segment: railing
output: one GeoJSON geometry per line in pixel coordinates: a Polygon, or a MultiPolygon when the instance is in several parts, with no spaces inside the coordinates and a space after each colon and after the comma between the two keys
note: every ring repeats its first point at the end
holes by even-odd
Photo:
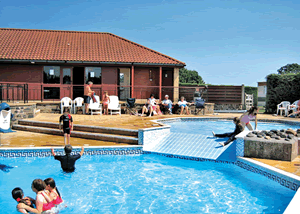
{"type": "Polygon", "coordinates": [[[28,84],[9,83],[0,83],[0,98],[1,104],[3,101],[10,102],[17,102],[22,101],[25,103],[27,102],[28,104],[28,84]]]}
{"type": "MultiPolygon", "coordinates": [[[[28,102],[28,100],[53,101],[58,101],[63,97],[69,97],[74,99],[78,96],[83,96],[83,86],[56,84],[25,83],[6,83],[0,82],[0,97],[1,103],[3,100],[12,101],[23,100],[24,102],[28,102]],[[49,88],[55,88],[50,94],[49,88]],[[79,91],[77,91],[76,86],[79,91]]],[[[203,86],[182,86],[178,87],[170,86],[161,86],[161,97],[163,100],[165,95],[169,95],[169,98],[174,102],[178,102],[173,98],[179,98],[183,96],[188,101],[192,101],[196,95],[201,94],[202,98],[209,102],[219,104],[242,104],[242,92],[243,94],[242,86],[208,86],[206,93],[203,86]]],[[[124,101],[128,98],[132,97],[132,86],[126,86],[103,84],[101,85],[93,85],[92,88],[100,98],[102,101],[102,96],[105,91],[107,91],[109,95],[115,95],[119,96],[119,99],[124,101]]],[[[134,98],[139,99],[148,99],[152,93],[157,100],[159,97],[160,90],[159,86],[150,86],[138,85],[134,87],[134,98]]]]}

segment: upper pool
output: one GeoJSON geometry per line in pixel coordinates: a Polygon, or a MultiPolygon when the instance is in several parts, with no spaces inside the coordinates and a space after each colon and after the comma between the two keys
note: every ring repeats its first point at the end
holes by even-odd
{"type": "Polygon", "coordinates": [[[30,187],[33,180],[37,178],[45,179],[51,177],[55,179],[58,188],[61,193],[67,207],[59,212],[62,214],[67,213],[78,214],[86,213],[90,214],[109,213],[186,213],[282,213],[290,202],[295,192],[258,174],[247,171],[233,164],[225,164],[210,162],[200,162],[170,158],[157,155],[146,154],[129,156],[105,155],[94,156],[84,155],[76,164],[76,172],[69,174],[63,173],[58,162],[52,157],[39,158],[35,157],[11,158],[0,158],[0,163],[14,167],[8,172],[0,171],[0,199],[1,213],[16,213],[16,203],[11,196],[11,190],[16,187],[22,187],[26,196],[36,197],[30,187]]]}
{"type": "MultiPolygon", "coordinates": [[[[167,121],[161,120],[160,122],[171,126],[170,132],[179,132],[189,134],[199,134],[211,136],[213,131],[216,133],[234,132],[235,126],[232,120],[213,120],[201,119],[197,120],[195,119],[191,120],[183,118],[182,120],[165,120],[167,121]]],[[[258,121],[257,129],[260,130],[284,129],[292,128],[293,129],[299,129],[300,127],[300,123],[295,123],[291,124],[275,122],[262,122],[258,121]]],[[[251,123],[254,129],[255,128],[255,124],[256,123],[252,122],[251,123]]]]}

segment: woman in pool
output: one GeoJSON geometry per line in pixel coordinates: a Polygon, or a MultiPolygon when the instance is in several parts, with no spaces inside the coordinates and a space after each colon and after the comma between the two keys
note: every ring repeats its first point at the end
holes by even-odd
{"type": "Polygon", "coordinates": [[[46,185],[46,191],[47,189],[50,193],[50,200],[56,205],[57,205],[63,202],[63,201],[59,192],[56,186],[54,179],[50,178],[45,179],[44,181],[46,185]]]}
{"type": "Polygon", "coordinates": [[[26,205],[22,205],[22,207],[20,207],[30,211],[31,212],[36,213],[57,213],[51,209],[55,207],[55,205],[51,200],[46,190],[45,191],[46,186],[45,182],[43,180],[39,179],[35,179],[32,183],[32,187],[31,185],[32,190],[36,193],[36,209],[31,208],[31,211],[30,208],[30,207],[26,205]]]}
{"type": "Polygon", "coordinates": [[[257,116],[258,108],[256,106],[252,106],[251,108],[240,117],[241,123],[243,127],[247,126],[247,127],[251,132],[253,129],[253,128],[250,122],[250,121],[255,119],[255,131],[257,128],[257,116]]]}
{"type": "Polygon", "coordinates": [[[105,115],[106,113],[108,116],[108,105],[110,101],[110,99],[108,95],[108,93],[109,92],[105,91],[103,97],[102,101],[103,99],[103,106],[104,110],[103,114],[105,115]]]}
{"type": "Polygon", "coordinates": [[[242,132],[244,129],[244,128],[241,123],[240,119],[237,117],[236,116],[233,120],[234,123],[236,127],[235,128],[234,132],[221,134],[216,134],[213,132],[212,132],[215,138],[216,137],[223,138],[227,137],[229,138],[225,143],[221,142],[220,145],[224,146],[228,145],[228,144],[236,139],[235,136],[242,132]]]}
{"type": "Polygon", "coordinates": [[[12,197],[18,202],[17,209],[20,213],[28,213],[34,211],[34,207],[35,201],[33,198],[26,196],[28,197],[24,197],[24,194],[22,189],[18,187],[12,190],[12,197]],[[30,207],[30,209],[26,210],[28,209],[21,208],[23,207],[22,204],[23,204],[30,207]]]}

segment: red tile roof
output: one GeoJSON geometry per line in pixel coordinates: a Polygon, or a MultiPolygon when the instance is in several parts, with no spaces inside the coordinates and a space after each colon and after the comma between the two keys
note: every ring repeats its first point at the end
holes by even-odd
{"type": "Polygon", "coordinates": [[[0,28],[0,59],[23,60],[40,60],[63,61],[103,62],[137,63],[171,64],[181,65],[185,65],[185,63],[177,60],[153,50],[110,33],[86,32],[47,30],[14,29],[0,28]]]}

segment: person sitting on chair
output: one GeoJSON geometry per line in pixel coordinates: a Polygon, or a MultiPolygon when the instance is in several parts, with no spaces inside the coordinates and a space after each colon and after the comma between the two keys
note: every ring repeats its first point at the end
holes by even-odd
{"type": "Polygon", "coordinates": [[[299,117],[300,109],[300,100],[298,100],[297,105],[297,110],[294,112],[286,116],[289,117],[296,117],[298,113],[298,117],[299,117]]]}
{"type": "Polygon", "coordinates": [[[143,114],[146,113],[147,113],[147,116],[151,117],[153,112],[153,108],[152,107],[150,98],[148,98],[146,103],[143,107],[142,109],[142,113],[141,116],[145,115],[143,114]]]}
{"type": "Polygon", "coordinates": [[[228,144],[236,139],[235,136],[242,132],[244,129],[244,128],[241,123],[241,120],[237,117],[236,116],[233,120],[234,124],[235,124],[235,128],[234,132],[221,134],[216,134],[212,131],[214,137],[224,138],[227,137],[229,138],[225,143],[221,142],[220,145],[224,146],[228,145],[228,144]]]}
{"type": "Polygon", "coordinates": [[[163,107],[167,109],[170,115],[172,114],[172,101],[170,100],[168,95],[165,95],[165,98],[162,102],[163,107]]]}
{"type": "Polygon", "coordinates": [[[184,114],[183,113],[184,108],[185,109],[188,116],[190,114],[188,108],[188,102],[184,100],[186,99],[182,96],[180,102],[179,100],[178,104],[181,109],[180,115],[184,114]]]}

